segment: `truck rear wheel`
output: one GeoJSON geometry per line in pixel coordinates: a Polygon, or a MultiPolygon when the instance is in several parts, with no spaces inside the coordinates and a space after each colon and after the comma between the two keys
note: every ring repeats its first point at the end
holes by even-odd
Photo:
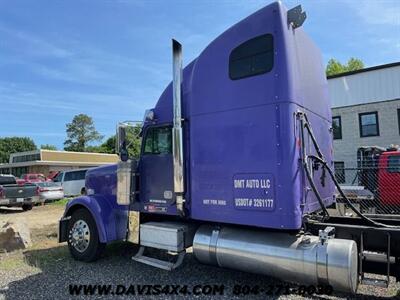
{"type": "Polygon", "coordinates": [[[92,216],[88,210],[84,209],[77,209],[72,215],[68,225],[68,247],[70,252],[73,257],[77,260],[88,262],[94,261],[98,259],[105,248],[105,244],[100,242],[97,227],[95,222],[92,216]]]}

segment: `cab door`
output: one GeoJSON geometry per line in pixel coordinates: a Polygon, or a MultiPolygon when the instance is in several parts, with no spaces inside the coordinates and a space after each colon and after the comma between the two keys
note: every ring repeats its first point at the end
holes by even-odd
{"type": "Polygon", "coordinates": [[[172,144],[172,126],[168,125],[162,126],[150,126],[145,130],[143,138],[141,158],[139,163],[140,181],[140,205],[141,211],[150,212],[174,214],[173,204],[175,200],[173,190],[173,167],[172,144]]]}

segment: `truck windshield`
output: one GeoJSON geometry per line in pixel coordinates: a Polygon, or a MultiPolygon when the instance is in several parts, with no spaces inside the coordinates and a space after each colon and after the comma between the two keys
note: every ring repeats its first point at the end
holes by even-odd
{"type": "Polygon", "coordinates": [[[59,173],[58,174],[53,180],[53,182],[61,182],[63,172],[62,174],[61,172],[59,173]]]}
{"type": "Polygon", "coordinates": [[[0,175],[0,185],[12,184],[16,184],[16,182],[15,177],[11,176],[4,175],[0,175]]]}

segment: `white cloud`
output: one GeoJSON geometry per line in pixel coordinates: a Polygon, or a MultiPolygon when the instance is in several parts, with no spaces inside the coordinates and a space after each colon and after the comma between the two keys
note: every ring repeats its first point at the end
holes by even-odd
{"type": "Polygon", "coordinates": [[[70,50],[57,46],[50,42],[42,38],[20,30],[11,29],[7,27],[0,23],[0,33],[7,34],[8,38],[18,42],[22,44],[23,48],[25,48],[29,51],[31,55],[40,56],[49,56],[59,58],[64,58],[72,56],[73,54],[70,50]]]}
{"type": "Polygon", "coordinates": [[[383,25],[400,26],[400,1],[396,0],[383,0],[379,1],[373,0],[369,0],[359,1],[351,0],[347,2],[349,5],[360,18],[366,23],[372,25],[383,25]]]}

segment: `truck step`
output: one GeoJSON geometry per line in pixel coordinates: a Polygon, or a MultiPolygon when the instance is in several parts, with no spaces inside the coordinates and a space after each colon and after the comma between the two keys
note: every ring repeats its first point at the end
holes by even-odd
{"type": "Polygon", "coordinates": [[[387,280],[372,278],[368,278],[364,277],[361,281],[361,284],[386,288],[389,286],[389,281],[387,280]]]}
{"type": "Polygon", "coordinates": [[[177,260],[174,262],[166,261],[155,258],[150,257],[143,255],[145,248],[144,246],[141,246],[138,252],[135,256],[132,257],[132,260],[139,262],[161,269],[165,270],[170,271],[177,268],[178,267],[182,264],[186,251],[182,251],[178,253],[177,254],[177,260]]]}
{"type": "Polygon", "coordinates": [[[365,238],[364,236],[364,232],[361,233],[360,248],[360,274],[361,278],[360,282],[363,284],[387,288],[390,283],[390,276],[391,272],[390,268],[393,261],[395,262],[395,258],[392,258],[390,253],[391,247],[391,237],[389,233],[387,233],[387,242],[386,249],[385,253],[377,253],[372,251],[368,251],[368,250],[364,248],[364,242],[365,238]],[[372,261],[381,263],[386,265],[386,279],[378,279],[367,277],[365,275],[363,265],[363,261],[372,261]]]}

